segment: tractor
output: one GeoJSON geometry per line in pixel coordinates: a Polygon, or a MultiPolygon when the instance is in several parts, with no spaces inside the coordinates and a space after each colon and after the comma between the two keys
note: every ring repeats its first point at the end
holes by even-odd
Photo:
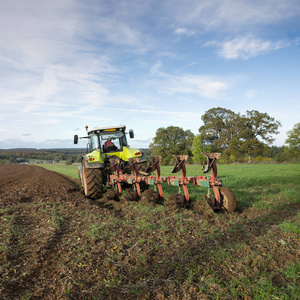
{"type": "MultiPolygon", "coordinates": [[[[84,138],[88,139],[87,147],[88,149],[87,154],[82,156],[82,162],[78,169],[79,175],[85,196],[92,198],[96,198],[102,196],[103,187],[109,179],[108,171],[112,162],[112,160],[117,158],[120,163],[122,171],[125,171],[129,160],[134,158],[138,162],[138,167],[141,171],[147,167],[146,158],[144,154],[141,150],[130,148],[127,142],[126,132],[126,128],[125,124],[120,126],[100,127],[94,128],[89,130],[86,125],[87,136],[79,138],[84,139],[84,138]]],[[[134,134],[133,130],[129,130],[129,137],[134,139],[134,134]]],[[[78,135],[74,135],[74,144],[78,144],[78,135]]]]}

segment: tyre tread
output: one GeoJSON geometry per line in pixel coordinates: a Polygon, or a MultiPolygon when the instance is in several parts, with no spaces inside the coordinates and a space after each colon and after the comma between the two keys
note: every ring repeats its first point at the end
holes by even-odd
{"type": "Polygon", "coordinates": [[[102,183],[102,173],[100,169],[94,168],[85,168],[84,166],[85,170],[85,176],[87,191],[86,189],[85,195],[89,198],[95,199],[101,197],[102,193],[103,184],[102,183]]]}

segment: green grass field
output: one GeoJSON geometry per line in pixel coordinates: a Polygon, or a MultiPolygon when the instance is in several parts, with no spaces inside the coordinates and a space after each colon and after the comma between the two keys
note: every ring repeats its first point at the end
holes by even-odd
{"type": "Polygon", "coordinates": [[[58,163],[55,163],[51,164],[42,164],[38,166],[40,166],[52,171],[53,171],[69,176],[73,178],[78,178],[78,167],[76,167],[80,164],[67,165],[58,163]]]}
{"type": "MultiPolygon", "coordinates": [[[[226,186],[233,190],[238,200],[238,207],[241,209],[251,207],[272,208],[275,204],[277,199],[287,199],[288,202],[300,202],[300,164],[252,164],[246,165],[243,164],[239,165],[218,165],[218,175],[226,186]]],[[[59,164],[43,164],[41,166],[49,170],[58,172],[76,179],[78,178],[78,164],[69,165],[59,164]]],[[[191,200],[199,199],[199,195],[203,195],[207,193],[207,189],[193,186],[192,183],[188,185],[191,200]]],[[[202,166],[196,165],[189,165],[187,168],[187,176],[191,176],[204,175],[202,171],[202,166]]],[[[164,195],[178,192],[177,188],[163,183],[164,195]]],[[[161,166],[161,176],[170,176],[173,167],[169,166],[161,166]]]]}

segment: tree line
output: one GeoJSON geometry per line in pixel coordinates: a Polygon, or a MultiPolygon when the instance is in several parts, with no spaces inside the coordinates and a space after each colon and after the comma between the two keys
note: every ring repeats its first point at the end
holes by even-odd
{"type": "MultiPolygon", "coordinates": [[[[266,113],[262,113],[256,110],[246,111],[245,114],[236,113],[231,110],[219,107],[212,108],[205,112],[201,118],[203,125],[199,128],[199,132],[196,136],[189,130],[185,130],[176,126],[171,126],[158,128],[149,149],[142,149],[147,157],[152,156],[162,156],[162,165],[172,165],[174,160],[173,155],[189,155],[189,163],[200,163],[206,158],[200,153],[219,152],[223,153],[220,159],[220,163],[251,162],[270,161],[281,162],[300,161],[300,123],[296,123],[293,128],[287,133],[286,146],[277,147],[272,145],[274,140],[274,135],[278,134],[278,129],[281,125],[279,121],[270,116],[266,113]]],[[[58,162],[64,161],[68,164],[81,161],[82,154],[86,153],[86,149],[49,149],[45,150],[29,149],[12,149],[8,150],[0,150],[0,164],[18,163],[18,158],[23,158],[26,162],[35,159],[58,162]]]]}
{"type": "MultiPolygon", "coordinates": [[[[51,162],[58,163],[63,162],[67,165],[70,165],[74,163],[81,163],[82,159],[82,155],[87,154],[87,149],[83,148],[79,149],[46,149],[48,150],[43,149],[39,150],[35,149],[29,149],[23,148],[25,149],[0,149],[0,165],[5,164],[3,165],[37,161],[44,162],[51,162]]],[[[141,149],[147,157],[151,156],[149,149],[141,149]]]]}
{"type": "Polygon", "coordinates": [[[23,162],[28,162],[33,160],[37,160],[50,162],[59,162],[64,161],[68,164],[71,164],[77,161],[79,162],[81,161],[82,153],[84,153],[84,149],[49,149],[48,151],[44,150],[30,149],[12,149],[8,150],[0,150],[0,164],[9,164],[23,162]]]}
{"type": "Polygon", "coordinates": [[[165,128],[159,128],[149,147],[152,156],[162,156],[162,163],[166,165],[170,164],[172,159],[172,154],[187,154],[194,163],[200,163],[206,158],[200,153],[211,152],[223,152],[220,161],[226,163],[259,161],[264,160],[268,161],[273,159],[278,162],[300,160],[300,123],[295,124],[294,129],[288,132],[287,146],[277,147],[272,145],[275,139],[274,135],[278,134],[281,123],[266,113],[262,113],[256,110],[247,111],[244,115],[225,108],[218,107],[209,109],[201,118],[203,124],[199,129],[199,134],[195,135],[189,130],[184,130],[180,127],[172,126],[165,128]]]}

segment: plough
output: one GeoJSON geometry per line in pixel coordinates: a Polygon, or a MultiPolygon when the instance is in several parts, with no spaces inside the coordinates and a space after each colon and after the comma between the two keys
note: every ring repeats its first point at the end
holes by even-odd
{"type": "MultiPolygon", "coordinates": [[[[177,173],[177,176],[161,176],[160,169],[160,165],[161,157],[151,157],[149,166],[145,169],[146,157],[143,151],[129,147],[127,143],[126,130],[126,125],[119,126],[99,127],[89,129],[86,125],[87,136],[79,137],[88,139],[88,153],[82,156],[82,162],[78,169],[79,176],[82,186],[82,190],[86,197],[97,199],[103,194],[103,185],[112,186],[117,190],[120,196],[122,193],[122,186],[128,184],[134,187],[137,196],[141,196],[142,189],[146,186],[154,186],[154,190],[158,191],[158,197],[163,200],[162,182],[179,188],[180,197],[184,205],[188,206],[190,202],[189,194],[187,186],[192,183],[196,186],[209,188],[206,197],[207,201],[214,211],[219,210],[224,210],[228,212],[233,212],[236,206],[236,201],[234,193],[228,188],[223,186],[222,182],[217,176],[217,171],[216,160],[220,157],[221,153],[201,153],[207,157],[207,162],[203,164],[203,170],[205,174],[209,173],[212,169],[212,175],[187,177],[185,163],[188,159],[188,155],[174,155],[176,161],[172,173],[177,173]],[[212,196],[210,192],[212,187],[214,195],[212,196]]],[[[128,133],[130,138],[134,137],[134,131],[130,129],[128,133]]],[[[74,143],[78,144],[78,135],[74,135],[74,143]]]]}
{"type": "Polygon", "coordinates": [[[139,168],[138,159],[130,158],[127,165],[122,170],[122,165],[119,158],[111,158],[109,162],[109,166],[103,171],[108,174],[109,180],[107,180],[107,184],[113,187],[118,191],[119,195],[122,195],[122,185],[125,184],[133,185],[134,189],[139,197],[141,196],[142,186],[153,186],[155,191],[157,191],[160,199],[163,199],[162,183],[166,182],[168,185],[177,186],[179,189],[179,194],[182,194],[183,198],[183,204],[187,206],[190,204],[190,199],[187,185],[192,184],[198,187],[208,188],[208,192],[205,197],[208,203],[214,211],[223,210],[230,213],[234,211],[236,207],[236,199],[234,193],[228,188],[224,186],[221,179],[217,175],[217,168],[216,161],[221,155],[221,153],[201,153],[207,157],[207,162],[203,164],[203,172],[206,174],[212,170],[212,175],[190,177],[186,176],[186,168],[185,163],[188,159],[188,155],[174,155],[175,159],[175,165],[171,173],[177,173],[177,176],[161,176],[160,167],[161,157],[150,157],[150,163],[146,170],[142,171],[139,168]],[[210,191],[211,187],[214,195],[211,195],[210,191]]]}

